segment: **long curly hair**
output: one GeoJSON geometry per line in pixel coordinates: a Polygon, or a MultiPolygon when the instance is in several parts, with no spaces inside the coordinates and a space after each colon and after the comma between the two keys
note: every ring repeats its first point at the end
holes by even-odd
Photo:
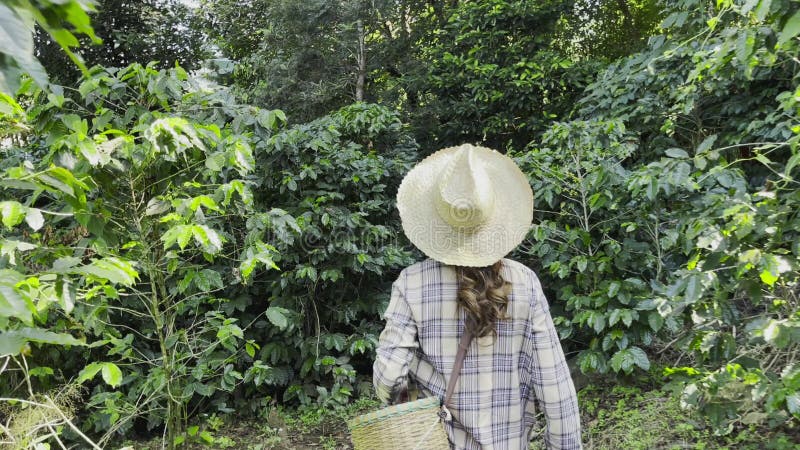
{"type": "Polygon", "coordinates": [[[492,265],[485,267],[470,267],[456,266],[456,270],[458,285],[458,292],[457,296],[459,305],[465,309],[475,336],[480,337],[495,333],[496,321],[506,319],[506,309],[508,302],[508,297],[511,291],[511,283],[504,279],[501,272],[502,266],[502,261],[498,261],[492,265]]]}

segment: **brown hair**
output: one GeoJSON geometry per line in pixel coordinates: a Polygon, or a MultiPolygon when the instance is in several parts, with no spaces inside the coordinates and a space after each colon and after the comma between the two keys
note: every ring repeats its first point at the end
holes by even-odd
{"type": "Polygon", "coordinates": [[[474,335],[480,337],[495,333],[495,325],[498,320],[506,319],[506,308],[512,285],[501,276],[502,262],[498,261],[492,265],[485,267],[470,267],[456,266],[458,289],[457,297],[459,305],[467,312],[468,318],[472,323],[474,335]]]}

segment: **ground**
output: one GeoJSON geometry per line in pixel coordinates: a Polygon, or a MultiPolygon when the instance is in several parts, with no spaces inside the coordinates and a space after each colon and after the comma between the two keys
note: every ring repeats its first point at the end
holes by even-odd
{"type": "MultiPolygon", "coordinates": [[[[790,429],[772,430],[740,427],[728,436],[716,436],[702,420],[681,409],[678,400],[669,392],[654,388],[643,382],[610,382],[596,379],[578,392],[582,411],[584,450],[712,450],[779,450],[800,449],[800,431],[797,424],[790,429]]],[[[310,408],[289,411],[276,407],[266,413],[263,421],[245,421],[232,417],[211,416],[199,421],[191,428],[184,448],[197,449],[224,449],[260,450],[277,449],[295,450],[306,449],[339,450],[352,449],[346,426],[346,419],[380,407],[374,399],[362,398],[345,408],[335,409],[310,408]]],[[[156,440],[147,442],[127,442],[131,447],[138,450],[154,450],[162,447],[156,440]]],[[[535,440],[531,445],[530,450],[544,450],[544,444],[535,440]]],[[[544,430],[537,430],[540,437],[544,430]]]]}

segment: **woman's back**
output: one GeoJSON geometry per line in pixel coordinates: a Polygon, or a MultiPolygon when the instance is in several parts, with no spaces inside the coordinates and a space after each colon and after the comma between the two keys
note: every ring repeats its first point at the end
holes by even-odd
{"type": "MultiPolygon", "coordinates": [[[[493,333],[473,340],[469,348],[449,408],[455,420],[447,427],[450,439],[457,449],[527,449],[534,420],[535,398],[540,400],[548,419],[547,443],[549,448],[580,448],[580,428],[575,392],[539,281],[533,271],[513,260],[503,259],[501,273],[511,286],[504,318],[496,322],[493,333]]],[[[459,341],[465,327],[467,313],[457,302],[459,285],[455,267],[428,259],[404,269],[393,286],[391,301],[385,315],[388,324],[381,336],[374,374],[378,396],[387,399],[407,375],[414,379],[425,395],[443,396],[452,370],[459,341]]]]}

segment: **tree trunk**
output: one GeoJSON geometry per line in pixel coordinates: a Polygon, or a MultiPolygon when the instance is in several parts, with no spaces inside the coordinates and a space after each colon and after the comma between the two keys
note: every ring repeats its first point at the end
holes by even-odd
{"type": "Polygon", "coordinates": [[[358,69],[356,83],[356,90],[355,95],[357,103],[364,100],[364,89],[366,73],[366,58],[365,45],[364,26],[363,22],[360,18],[357,22],[358,44],[358,52],[357,57],[358,69]]]}

